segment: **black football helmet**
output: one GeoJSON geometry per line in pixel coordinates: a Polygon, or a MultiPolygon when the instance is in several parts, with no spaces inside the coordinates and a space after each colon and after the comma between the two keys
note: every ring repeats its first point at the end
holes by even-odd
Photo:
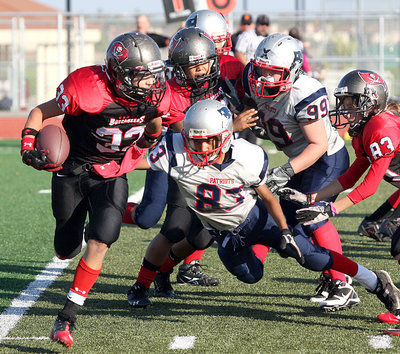
{"type": "Polygon", "coordinates": [[[338,87],[333,91],[336,98],[336,109],[330,112],[334,127],[340,128],[349,125],[348,134],[353,137],[359,135],[362,131],[364,126],[371,117],[385,110],[388,98],[388,88],[382,77],[378,74],[369,70],[354,70],[344,76],[339,83],[338,87]],[[353,107],[349,108],[344,108],[343,99],[350,96],[353,100],[353,107]],[[348,121],[351,114],[361,114],[361,119],[355,122],[348,121]],[[344,123],[340,120],[344,118],[344,123]]]}
{"type": "Polygon", "coordinates": [[[165,67],[159,48],[153,39],[146,35],[138,32],[131,32],[117,36],[110,44],[106,53],[106,64],[107,70],[113,84],[116,94],[121,97],[130,100],[145,103],[159,104],[165,92],[166,87],[165,72],[165,67]],[[149,74],[153,76],[154,82],[150,88],[139,87],[140,81],[144,78],[148,78],[149,74]]]}
{"type": "Polygon", "coordinates": [[[196,27],[180,29],[172,38],[169,47],[169,53],[168,57],[169,61],[173,67],[173,72],[181,85],[195,89],[200,89],[208,83],[208,89],[214,89],[218,83],[220,72],[218,58],[218,53],[214,43],[210,37],[203,31],[196,27]],[[205,63],[210,61],[210,71],[208,75],[203,75],[193,79],[188,78],[185,72],[185,67],[205,63]]]}

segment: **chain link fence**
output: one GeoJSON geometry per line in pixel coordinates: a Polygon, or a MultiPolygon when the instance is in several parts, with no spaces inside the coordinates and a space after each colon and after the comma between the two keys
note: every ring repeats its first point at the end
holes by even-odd
{"type": "MultiPolygon", "coordinates": [[[[30,109],[38,104],[54,97],[56,88],[70,71],[85,65],[103,64],[106,48],[113,38],[122,33],[136,30],[136,14],[109,15],[102,13],[91,15],[59,13],[0,13],[0,111],[16,112],[30,109]]],[[[313,72],[327,88],[330,95],[341,77],[350,70],[357,68],[371,69],[380,73],[386,80],[389,86],[392,98],[396,99],[400,94],[400,13],[342,12],[302,13],[268,13],[271,20],[270,33],[277,32],[287,33],[291,27],[297,27],[302,34],[313,72]]],[[[180,23],[167,24],[163,13],[147,14],[151,22],[151,32],[172,36],[180,27],[180,23]]],[[[241,13],[229,15],[232,32],[237,30],[241,13]]],[[[162,52],[165,59],[167,58],[167,49],[163,48],[162,52]]],[[[253,13],[254,18],[259,14],[253,13]]]]}

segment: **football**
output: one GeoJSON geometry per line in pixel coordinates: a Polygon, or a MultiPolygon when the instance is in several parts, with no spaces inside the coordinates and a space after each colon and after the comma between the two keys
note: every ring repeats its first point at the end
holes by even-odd
{"type": "Polygon", "coordinates": [[[56,166],[60,166],[64,163],[67,158],[69,154],[70,148],[70,144],[67,135],[62,128],[56,125],[49,124],[41,129],[36,137],[36,150],[44,151],[50,163],[54,163],[56,166]]]}

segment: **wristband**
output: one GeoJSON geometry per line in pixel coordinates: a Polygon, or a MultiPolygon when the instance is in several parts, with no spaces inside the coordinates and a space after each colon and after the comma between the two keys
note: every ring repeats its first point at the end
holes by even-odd
{"type": "Polygon", "coordinates": [[[38,131],[32,128],[24,128],[22,131],[21,137],[23,138],[27,135],[32,135],[36,137],[36,136],[38,133],[38,131]]]}
{"type": "Polygon", "coordinates": [[[35,138],[30,136],[26,136],[21,139],[21,152],[20,150],[21,156],[23,152],[29,150],[29,151],[34,150],[35,146],[35,138]]]}
{"type": "Polygon", "coordinates": [[[317,193],[308,193],[307,196],[307,202],[309,205],[313,205],[314,204],[316,199],[317,193]]]}
{"type": "Polygon", "coordinates": [[[332,216],[334,216],[340,213],[336,210],[336,209],[333,204],[333,202],[330,202],[329,204],[332,212],[332,216]]]}
{"type": "Polygon", "coordinates": [[[150,142],[148,143],[153,143],[157,141],[157,140],[160,136],[162,132],[162,127],[158,132],[154,133],[148,133],[145,128],[144,133],[143,135],[146,141],[150,142]]]}

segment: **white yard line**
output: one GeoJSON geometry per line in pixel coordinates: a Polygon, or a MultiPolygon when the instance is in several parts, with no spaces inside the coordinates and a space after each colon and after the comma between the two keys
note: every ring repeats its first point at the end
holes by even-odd
{"type": "Polygon", "coordinates": [[[40,190],[39,189],[38,194],[50,194],[51,193],[51,189],[42,189],[44,190],[40,190]]]}
{"type": "Polygon", "coordinates": [[[39,298],[43,291],[45,291],[57,278],[69,264],[71,260],[59,260],[56,256],[53,259],[40,274],[36,276],[35,280],[29,284],[27,288],[21,292],[19,296],[13,300],[11,304],[4,312],[0,314],[0,343],[7,338],[8,333],[14,328],[22,317],[35,303],[39,298]]]}
{"type": "Polygon", "coordinates": [[[48,340],[50,339],[49,336],[41,337],[4,337],[3,340],[48,340]]]}
{"type": "Polygon", "coordinates": [[[170,344],[169,349],[173,349],[171,350],[178,349],[188,349],[193,348],[196,340],[196,337],[194,336],[175,336],[170,344]]]}
{"type": "Polygon", "coordinates": [[[368,344],[375,349],[389,349],[394,347],[392,343],[392,338],[388,335],[382,335],[380,336],[371,336],[367,337],[369,338],[368,344]]]}

